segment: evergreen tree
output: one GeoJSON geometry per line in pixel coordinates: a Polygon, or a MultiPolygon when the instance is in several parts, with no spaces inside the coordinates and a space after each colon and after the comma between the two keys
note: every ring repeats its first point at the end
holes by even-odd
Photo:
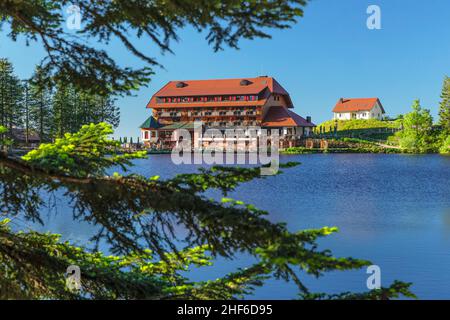
{"type": "Polygon", "coordinates": [[[22,98],[23,90],[21,82],[14,73],[12,64],[6,59],[0,59],[0,125],[8,129],[7,135],[12,136],[12,129],[21,126],[23,118],[22,109],[22,98]]]}
{"type": "Polygon", "coordinates": [[[111,97],[106,96],[97,96],[96,98],[97,104],[96,102],[97,118],[95,119],[95,123],[105,122],[111,124],[115,128],[117,128],[120,122],[120,112],[119,108],[115,105],[116,100],[111,97]]]}
{"type": "Polygon", "coordinates": [[[404,116],[403,123],[403,130],[398,133],[400,145],[403,149],[415,152],[429,152],[433,147],[432,135],[431,132],[433,120],[429,110],[422,108],[419,100],[415,100],[412,106],[412,111],[404,116]]]}
{"type": "Polygon", "coordinates": [[[78,31],[76,38],[60,22],[65,20],[64,13],[68,1],[41,0],[37,1],[0,1],[0,20],[10,31],[6,36],[14,40],[23,39],[27,42],[35,41],[44,48],[45,54],[41,64],[50,76],[48,80],[73,84],[80,90],[103,94],[110,92],[126,94],[142,85],[149,83],[156,67],[161,64],[138,46],[135,39],[144,38],[164,52],[171,52],[171,41],[179,39],[178,30],[184,27],[191,27],[206,34],[206,39],[216,52],[227,46],[237,48],[241,39],[270,38],[269,30],[290,28],[302,16],[307,0],[281,0],[273,1],[257,0],[253,1],[217,0],[149,1],[138,1],[120,0],[114,1],[92,0],[75,0],[70,2],[80,8],[84,28],[78,31]],[[115,39],[120,43],[134,56],[146,63],[143,67],[123,66],[115,61],[108,51],[100,48],[115,39]],[[90,39],[96,39],[95,44],[90,39]]]}
{"type": "Polygon", "coordinates": [[[109,96],[101,96],[78,90],[74,86],[61,84],[57,85],[53,100],[54,123],[52,132],[56,137],[60,137],[65,133],[73,133],[78,131],[85,124],[105,122],[110,124],[114,127],[118,127],[120,120],[120,114],[119,109],[115,104],[115,99],[109,96]]]}
{"type": "Polygon", "coordinates": [[[49,142],[52,137],[53,116],[54,114],[52,108],[52,90],[49,86],[39,85],[38,84],[43,81],[44,75],[44,70],[37,68],[30,82],[30,88],[29,92],[31,103],[31,108],[30,113],[32,120],[32,129],[39,135],[41,142],[49,142]]]}
{"type": "Polygon", "coordinates": [[[440,106],[439,113],[440,120],[439,122],[441,126],[443,126],[444,130],[448,132],[450,132],[450,77],[446,76],[444,79],[443,87],[442,89],[440,106]]]}
{"type": "Polygon", "coordinates": [[[74,112],[74,104],[71,98],[73,98],[73,93],[70,87],[62,84],[58,84],[52,101],[53,120],[53,124],[51,130],[52,136],[56,138],[61,137],[66,133],[71,131],[73,124],[72,116],[74,112]]]}
{"type": "Polygon", "coordinates": [[[28,145],[29,143],[30,136],[31,132],[31,109],[30,90],[28,81],[24,81],[23,89],[24,91],[22,105],[22,122],[24,133],[25,140],[25,144],[28,145]]]}

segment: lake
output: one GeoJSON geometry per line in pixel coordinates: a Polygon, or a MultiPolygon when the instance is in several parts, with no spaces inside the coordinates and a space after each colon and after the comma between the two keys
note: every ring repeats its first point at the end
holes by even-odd
{"type": "MultiPolygon", "coordinates": [[[[335,154],[312,154],[305,155],[282,156],[281,161],[300,161],[302,165],[284,170],[283,174],[255,180],[240,186],[229,196],[255,205],[270,212],[268,218],[273,221],[287,223],[289,229],[293,231],[308,228],[318,228],[324,226],[338,226],[340,232],[319,241],[321,249],[330,248],[336,256],[349,256],[370,260],[381,268],[382,285],[388,286],[395,279],[413,283],[412,291],[423,299],[450,299],[450,157],[435,155],[335,154]]],[[[44,220],[45,224],[38,229],[64,234],[64,239],[69,239],[77,243],[85,243],[95,227],[86,223],[73,223],[69,207],[62,199],[57,206],[44,220]]],[[[313,292],[366,291],[366,270],[334,272],[318,279],[304,276],[305,282],[313,292]]],[[[186,165],[177,166],[171,163],[170,155],[151,155],[149,159],[136,161],[132,171],[148,176],[159,175],[163,178],[169,178],[178,173],[195,172],[198,166],[186,165]]],[[[218,259],[214,266],[191,271],[188,276],[194,280],[214,279],[241,267],[249,266],[254,260],[250,257],[242,255],[233,260],[218,259]]],[[[295,285],[279,280],[269,280],[263,288],[258,288],[250,298],[269,299],[290,299],[296,297],[295,285]]],[[[218,193],[210,192],[211,197],[219,197],[218,193]]]]}

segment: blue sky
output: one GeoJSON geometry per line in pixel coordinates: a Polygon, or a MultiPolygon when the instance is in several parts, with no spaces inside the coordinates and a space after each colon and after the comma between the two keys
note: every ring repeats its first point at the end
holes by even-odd
{"type": "MultiPolygon", "coordinates": [[[[420,98],[423,106],[432,110],[432,114],[436,117],[443,77],[450,74],[450,0],[421,1],[393,0],[344,0],[340,1],[326,0],[312,0],[305,10],[305,14],[292,29],[271,31],[272,39],[241,41],[240,50],[229,49],[215,54],[204,39],[205,35],[188,28],[179,31],[181,41],[172,45],[175,54],[162,55],[149,40],[138,40],[139,48],[157,58],[164,66],[164,70],[158,69],[149,86],[134,93],[133,97],[119,98],[118,103],[121,109],[121,124],[115,135],[136,137],[139,133],[138,127],[151,112],[144,108],[152,94],[169,80],[244,77],[267,75],[273,76],[290,92],[296,111],[303,116],[311,115],[316,124],[332,117],[331,109],[339,97],[379,97],[389,116],[407,112],[414,99],[420,98]],[[369,30],[366,26],[366,9],[371,3],[381,7],[382,30],[369,30]]],[[[25,78],[30,76],[35,66],[43,55],[42,49],[37,44],[26,47],[22,40],[14,44],[2,34],[0,38],[0,57],[7,57],[12,61],[19,76],[25,78]]],[[[115,41],[106,48],[121,65],[143,66],[142,62],[135,58],[115,41]]]]}

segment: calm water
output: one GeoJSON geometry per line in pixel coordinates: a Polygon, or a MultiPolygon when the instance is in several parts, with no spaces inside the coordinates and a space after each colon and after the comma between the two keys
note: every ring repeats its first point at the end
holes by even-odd
{"type": "MultiPolygon", "coordinates": [[[[387,285],[395,279],[414,283],[412,289],[421,299],[450,298],[450,157],[434,155],[413,156],[409,155],[345,154],[283,156],[281,161],[300,161],[303,165],[285,170],[284,174],[257,180],[242,185],[230,196],[255,205],[270,212],[269,220],[286,222],[292,231],[307,228],[318,228],[324,226],[338,226],[341,232],[320,241],[321,249],[330,248],[337,256],[351,256],[370,260],[382,268],[382,285],[387,285]]],[[[347,272],[335,272],[318,279],[305,276],[305,283],[315,292],[367,291],[365,285],[367,276],[364,270],[347,272]]],[[[80,243],[86,243],[94,227],[87,224],[74,223],[66,205],[60,203],[57,214],[49,214],[45,220],[46,224],[41,229],[61,233],[68,239],[80,243]]],[[[132,171],[148,176],[159,175],[163,178],[169,178],[178,173],[196,171],[196,166],[174,166],[167,155],[152,155],[149,159],[137,161],[132,171]]],[[[215,279],[238,268],[252,265],[252,257],[239,256],[233,261],[217,260],[215,266],[192,271],[189,276],[195,280],[215,279]]],[[[296,291],[293,285],[282,281],[270,280],[264,287],[257,289],[254,298],[290,299],[295,297],[296,291]]],[[[214,192],[210,196],[220,196],[214,192]]]]}

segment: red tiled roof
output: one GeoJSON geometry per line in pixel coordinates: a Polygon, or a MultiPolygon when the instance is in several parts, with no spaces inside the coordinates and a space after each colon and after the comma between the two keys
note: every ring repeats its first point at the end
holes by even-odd
{"type": "MultiPolygon", "coordinates": [[[[154,94],[146,108],[162,107],[169,104],[158,104],[155,97],[177,97],[200,96],[229,95],[256,95],[267,89],[272,93],[274,93],[287,96],[289,105],[292,105],[288,92],[272,77],[260,76],[262,77],[250,78],[220,79],[208,80],[191,80],[171,81],[154,94]],[[247,81],[247,85],[242,85],[242,81],[247,81]]],[[[222,105],[228,102],[215,102],[215,104],[222,105]]],[[[185,106],[194,106],[198,103],[190,103],[185,106]]],[[[170,107],[182,104],[180,103],[172,103],[170,107]]],[[[255,105],[254,102],[249,105],[255,105]]]]}
{"type": "Polygon", "coordinates": [[[258,77],[256,78],[221,79],[213,80],[195,80],[171,81],[156,93],[155,96],[160,97],[192,96],[209,95],[245,94],[257,94],[266,88],[269,88],[270,92],[287,95],[287,91],[282,88],[274,78],[270,77],[258,77]],[[246,80],[250,81],[248,85],[241,85],[241,81],[246,80]],[[183,82],[186,86],[180,88],[176,85],[183,82]]]}
{"type": "Polygon", "coordinates": [[[383,113],[385,113],[384,109],[380,102],[378,98],[340,98],[333,109],[333,112],[344,112],[365,111],[369,111],[376,105],[377,101],[380,105],[383,113]]]}
{"type": "Polygon", "coordinates": [[[262,123],[262,127],[295,127],[299,126],[306,127],[313,127],[316,126],[312,123],[307,121],[302,117],[298,115],[292,111],[286,108],[279,106],[272,106],[268,111],[262,123]]]}

